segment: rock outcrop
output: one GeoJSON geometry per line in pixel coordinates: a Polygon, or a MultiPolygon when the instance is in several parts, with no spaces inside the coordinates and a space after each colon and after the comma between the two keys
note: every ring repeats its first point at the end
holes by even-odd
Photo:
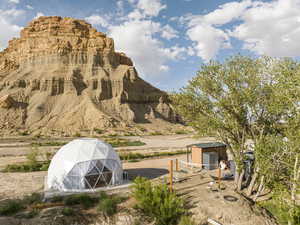
{"type": "Polygon", "coordinates": [[[103,33],[99,32],[90,25],[84,21],[70,18],[55,17],[40,17],[34,20],[21,31],[20,38],[15,38],[9,42],[9,46],[0,53],[0,96],[2,103],[0,109],[0,129],[17,129],[22,127],[31,130],[42,129],[50,129],[66,131],[116,126],[120,124],[143,123],[155,118],[172,122],[176,122],[176,116],[171,107],[166,93],[152,86],[139,77],[131,59],[123,53],[114,52],[114,41],[103,33]]]}

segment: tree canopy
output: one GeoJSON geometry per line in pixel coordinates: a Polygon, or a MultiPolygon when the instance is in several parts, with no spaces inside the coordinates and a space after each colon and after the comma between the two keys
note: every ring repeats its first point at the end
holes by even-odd
{"type": "MultiPolygon", "coordinates": [[[[242,183],[245,153],[247,140],[251,140],[254,144],[255,159],[254,170],[248,193],[251,197],[255,184],[259,181],[258,187],[255,192],[257,193],[268,188],[274,190],[280,187],[281,191],[294,191],[294,197],[299,193],[300,158],[300,63],[289,58],[277,59],[268,57],[252,58],[239,55],[228,59],[223,63],[214,61],[204,64],[187,86],[172,95],[173,106],[186,122],[202,135],[214,135],[219,139],[226,143],[237,165],[240,175],[236,183],[242,183]]],[[[243,187],[238,185],[239,190],[243,187]]],[[[290,194],[290,199],[294,198],[290,194]]]]}

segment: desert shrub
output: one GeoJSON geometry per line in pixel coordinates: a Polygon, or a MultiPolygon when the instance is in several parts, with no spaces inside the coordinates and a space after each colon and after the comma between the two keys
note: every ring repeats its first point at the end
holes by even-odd
{"type": "Polygon", "coordinates": [[[105,141],[110,144],[113,146],[111,147],[117,147],[134,146],[141,146],[145,145],[145,143],[140,141],[131,141],[126,139],[118,138],[107,138],[105,141]]]}
{"type": "Polygon", "coordinates": [[[116,199],[110,198],[107,198],[100,200],[98,207],[98,211],[101,211],[104,215],[109,216],[110,216],[114,215],[117,211],[117,201],[114,200],[116,199]]]}
{"type": "Polygon", "coordinates": [[[138,135],[132,132],[128,132],[123,135],[125,136],[136,136],[138,135]]]}
{"type": "Polygon", "coordinates": [[[50,164],[50,161],[45,161],[47,162],[41,162],[31,163],[25,162],[27,163],[12,164],[6,165],[6,167],[1,171],[4,172],[26,172],[43,171],[47,171],[50,164]]]}
{"type": "Polygon", "coordinates": [[[77,132],[76,132],[74,136],[77,137],[81,137],[82,136],[81,133],[77,132]]]}
{"type": "Polygon", "coordinates": [[[137,201],[136,207],[141,210],[144,214],[154,220],[157,225],[169,225],[176,224],[180,218],[185,212],[183,201],[179,197],[178,198],[174,192],[170,192],[167,185],[152,185],[150,181],[145,178],[139,177],[135,179],[133,189],[133,196],[137,201]]]}
{"type": "Polygon", "coordinates": [[[175,134],[187,134],[190,133],[184,130],[177,130],[176,129],[175,134]]]}
{"type": "Polygon", "coordinates": [[[50,142],[33,142],[32,141],[31,146],[35,147],[42,146],[61,146],[66,144],[69,142],[57,142],[54,141],[50,142]]]}
{"type": "Polygon", "coordinates": [[[136,159],[135,159],[128,160],[129,163],[140,162],[140,160],[136,159]]]}
{"type": "Polygon", "coordinates": [[[96,128],[94,128],[94,131],[98,134],[103,134],[104,131],[100,129],[96,128]]]}
{"type": "Polygon", "coordinates": [[[184,215],[186,216],[183,216],[181,217],[178,225],[196,225],[196,223],[191,217],[184,215]]]}
{"type": "Polygon", "coordinates": [[[99,194],[99,198],[98,211],[102,212],[104,215],[109,217],[114,215],[117,211],[117,205],[123,202],[128,199],[128,197],[119,195],[108,195],[104,192],[102,192],[99,194]]]}
{"type": "Polygon", "coordinates": [[[7,202],[3,203],[4,204],[0,206],[0,215],[4,216],[11,215],[12,215],[18,212],[24,208],[24,206],[23,206],[21,201],[19,200],[8,200],[7,202]]]}
{"type": "Polygon", "coordinates": [[[38,149],[39,148],[31,148],[30,154],[29,152],[26,156],[26,157],[28,161],[28,164],[36,165],[37,163],[37,158],[39,154],[38,149]]]}
{"type": "Polygon", "coordinates": [[[50,200],[50,202],[54,203],[59,202],[60,202],[64,201],[64,197],[62,196],[57,195],[57,196],[52,197],[50,200]]]}
{"type": "Polygon", "coordinates": [[[30,133],[27,131],[23,131],[18,133],[20,134],[18,135],[24,136],[28,136],[30,133]]]}
{"type": "Polygon", "coordinates": [[[66,207],[64,209],[63,207],[62,214],[66,216],[71,216],[75,214],[74,210],[72,208],[66,207]]]}
{"type": "Polygon", "coordinates": [[[155,132],[151,132],[150,135],[155,136],[162,135],[164,134],[158,131],[153,131],[155,132]]]}
{"type": "Polygon", "coordinates": [[[89,208],[93,206],[96,200],[87,194],[75,194],[77,195],[73,195],[67,196],[64,200],[64,204],[68,206],[70,206],[78,204],[82,205],[85,208],[89,208]]]}
{"type": "Polygon", "coordinates": [[[22,201],[23,204],[26,205],[30,205],[35,203],[39,203],[42,202],[43,197],[42,196],[40,193],[31,193],[33,194],[24,197],[22,201]]]}
{"type": "Polygon", "coordinates": [[[119,155],[121,160],[130,160],[137,159],[141,159],[145,158],[145,155],[144,155],[140,153],[134,153],[131,152],[127,153],[122,153],[119,155]]]}

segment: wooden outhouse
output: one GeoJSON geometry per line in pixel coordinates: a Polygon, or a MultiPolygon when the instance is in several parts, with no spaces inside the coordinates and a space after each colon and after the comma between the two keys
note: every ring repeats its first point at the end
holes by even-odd
{"type": "Polygon", "coordinates": [[[190,161],[189,158],[188,154],[191,153],[191,162],[197,164],[203,164],[201,165],[213,163],[208,159],[213,156],[214,156],[214,160],[217,162],[215,164],[221,161],[222,160],[227,160],[226,146],[224,143],[218,142],[212,142],[208,143],[204,143],[192,144],[187,146],[187,160],[190,161]]]}

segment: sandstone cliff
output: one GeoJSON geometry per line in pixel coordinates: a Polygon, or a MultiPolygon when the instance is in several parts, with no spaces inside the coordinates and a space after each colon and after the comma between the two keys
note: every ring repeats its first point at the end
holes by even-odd
{"type": "Polygon", "coordinates": [[[125,124],[148,123],[153,119],[160,119],[176,123],[176,117],[169,103],[167,94],[152,86],[139,77],[130,58],[123,53],[115,52],[113,40],[95,29],[89,24],[84,21],[70,18],[52,17],[39,17],[22,30],[19,38],[11,40],[8,47],[0,53],[0,130],[7,130],[27,129],[31,130],[46,129],[58,130],[71,132],[84,129],[98,128],[117,127],[125,124]]]}

